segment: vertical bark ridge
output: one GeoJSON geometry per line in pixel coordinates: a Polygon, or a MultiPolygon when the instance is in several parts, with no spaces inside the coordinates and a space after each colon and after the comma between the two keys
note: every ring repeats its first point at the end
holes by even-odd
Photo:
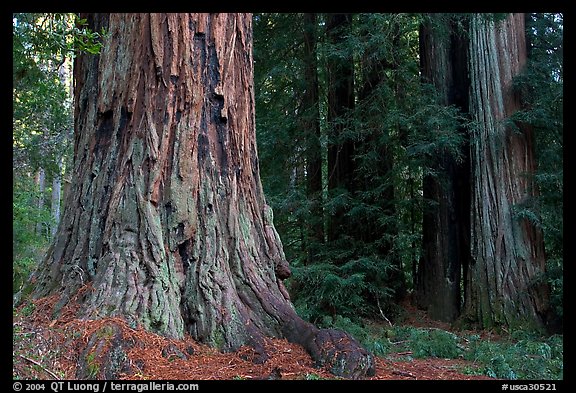
{"type": "Polygon", "coordinates": [[[531,129],[521,124],[511,125],[509,117],[520,108],[519,96],[513,91],[512,81],[526,63],[526,50],[523,15],[515,13],[502,22],[485,21],[476,16],[471,22],[470,71],[472,86],[471,112],[479,125],[472,136],[473,184],[472,215],[472,245],[473,263],[468,271],[467,285],[470,289],[466,295],[466,313],[486,326],[526,324],[540,326],[547,311],[547,290],[541,282],[545,268],[542,233],[526,220],[515,218],[514,208],[535,194],[529,176],[534,170],[534,162],[531,129]]]}

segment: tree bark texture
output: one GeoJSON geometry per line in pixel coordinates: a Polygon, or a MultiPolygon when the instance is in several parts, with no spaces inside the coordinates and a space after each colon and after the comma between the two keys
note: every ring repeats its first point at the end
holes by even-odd
{"type": "MultiPolygon", "coordinates": [[[[459,163],[450,152],[446,151],[437,157],[432,166],[437,175],[425,175],[423,182],[423,197],[434,203],[423,213],[423,254],[418,264],[416,280],[416,299],[419,307],[425,308],[431,318],[452,323],[460,315],[461,299],[461,267],[469,261],[470,202],[469,149],[464,145],[463,160],[459,163]]],[[[420,59],[423,82],[433,84],[438,92],[439,104],[458,106],[464,113],[468,111],[467,42],[456,30],[448,16],[440,14],[429,14],[429,21],[422,25],[420,31],[420,59]]]]}
{"type": "Polygon", "coordinates": [[[534,149],[532,130],[523,124],[511,124],[509,119],[520,107],[519,95],[513,89],[513,78],[521,72],[526,62],[526,49],[524,19],[523,14],[513,14],[499,22],[489,21],[476,15],[471,20],[469,53],[471,86],[470,93],[470,113],[478,124],[471,137],[472,197],[471,232],[471,246],[472,258],[466,277],[465,312],[468,317],[480,323],[483,328],[497,325],[516,326],[540,326],[548,309],[548,290],[544,276],[545,270],[545,259],[542,232],[526,218],[517,218],[514,213],[515,207],[534,196],[534,185],[531,177],[535,169],[534,149]]]}
{"type": "Polygon", "coordinates": [[[255,133],[251,14],[189,14],[89,14],[85,16],[93,30],[107,29],[109,35],[99,56],[80,55],[75,62],[75,153],[74,172],[57,237],[37,274],[35,297],[61,293],[59,308],[65,305],[78,289],[89,283],[92,290],[83,299],[82,317],[122,316],[166,337],[182,337],[185,332],[222,350],[234,350],[246,343],[260,349],[264,336],[285,337],[304,346],[320,364],[326,364],[342,375],[356,377],[374,371],[372,357],[347,335],[320,330],[297,317],[282,281],[291,274],[272,218],[272,211],[266,204],[260,181],[255,133]]]}

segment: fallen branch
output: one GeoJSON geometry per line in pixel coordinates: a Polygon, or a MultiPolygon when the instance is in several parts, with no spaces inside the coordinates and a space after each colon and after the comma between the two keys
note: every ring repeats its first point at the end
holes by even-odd
{"type": "Polygon", "coordinates": [[[409,340],[401,340],[403,341],[391,342],[392,345],[396,345],[403,344],[409,342],[409,340]]]}
{"type": "Polygon", "coordinates": [[[398,352],[393,354],[393,355],[398,356],[412,355],[414,353],[411,351],[407,351],[403,352],[398,352]]]}
{"type": "Polygon", "coordinates": [[[377,302],[377,306],[379,310],[380,316],[386,321],[387,321],[390,326],[393,327],[393,325],[390,321],[384,314],[381,308],[379,300],[379,299],[378,295],[376,298],[377,302]]]}
{"type": "Polygon", "coordinates": [[[61,380],[60,379],[56,374],[49,370],[41,364],[38,362],[30,358],[26,357],[22,355],[19,355],[21,358],[38,366],[43,370],[49,374],[57,380],[61,380]]]}

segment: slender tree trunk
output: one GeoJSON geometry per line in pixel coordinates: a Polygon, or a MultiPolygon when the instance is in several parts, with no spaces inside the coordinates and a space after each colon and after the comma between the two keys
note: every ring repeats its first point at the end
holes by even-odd
{"type": "Polygon", "coordinates": [[[34,297],[60,293],[59,309],[68,303],[79,289],[88,284],[89,291],[81,300],[81,317],[120,316],[143,325],[146,329],[171,337],[182,337],[186,331],[196,339],[224,350],[234,350],[246,344],[256,347],[266,358],[261,345],[264,337],[285,337],[304,346],[319,364],[327,364],[333,372],[351,378],[374,372],[372,357],[349,336],[339,331],[319,329],[297,317],[282,281],[291,274],[261,186],[255,136],[251,14],[188,14],[89,14],[84,16],[93,30],[107,29],[109,35],[99,56],[80,55],[75,62],[75,122],[74,171],[63,217],[54,242],[36,276],[34,297]]]}
{"type": "MultiPolygon", "coordinates": [[[[303,128],[307,138],[306,170],[307,192],[311,207],[308,228],[308,243],[320,244],[324,243],[324,226],[322,192],[323,177],[322,172],[322,162],[319,100],[319,90],[317,56],[317,40],[316,36],[317,18],[315,13],[304,13],[304,66],[305,92],[302,104],[304,112],[303,117],[303,128]]],[[[308,249],[308,258],[310,262],[313,258],[316,252],[309,244],[308,249]]]]}
{"type": "MultiPolygon", "coordinates": [[[[63,146],[59,149],[60,155],[57,159],[57,172],[53,175],[52,186],[51,211],[52,215],[51,230],[51,238],[55,237],[60,220],[61,210],[61,202],[65,194],[68,183],[64,180],[64,187],[62,183],[65,176],[64,167],[69,168],[70,158],[68,152],[73,136],[73,128],[71,127],[63,132],[63,146]]],[[[58,70],[58,76],[62,85],[66,87],[67,94],[71,97],[73,93],[72,58],[64,58],[58,70]]]]}
{"type": "Polygon", "coordinates": [[[524,19],[523,14],[511,14],[502,22],[489,21],[477,15],[472,18],[470,29],[470,47],[469,51],[471,84],[470,111],[477,124],[471,139],[472,192],[471,238],[472,260],[467,270],[466,283],[465,312],[467,317],[479,322],[483,328],[497,325],[516,326],[540,326],[548,308],[548,290],[545,278],[545,259],[542,232],[527,219],[515,216],[514,211],[515,207],[531,198],[535,192],[532,178],[535,168],[533,137],[531,128],[521,124],[511,122],[510,118],[520,107],[519,95],[513,89],[512,79],[521,72],[526,62],[526,49],[524,19]]]}
{"type": "MultiPolygon", "coordinates": [[[[37,186],[38,195],[37,204],[37,209],[40,211],[44,209],[45,199],[44,201],[45,185],[46,177],[45,172],[43,168],[39,168],[36,174],[35,178],[35,182],[37,186]]],[[[45,222],[36,222],[36,233],[39,235],[44,235],[44,228],[45,222]]]]}
{"type": "MultiPolygon", "coordinates": [[[[354,176],[355,168],[353,159],[354,155],[354,144],[352,140],[344,136],[347,113],[354,108],[354,66],[352,54],[343,58],[336,56],[329,56],[327,69],[328,79],[328,109],[327,118],[329,125],[329,142],[327,159],[328,163],[328,189],[332,194],[346,192],[354,190],[354,176]]],[[[327,14],[326,31],[330,44],[337,46],[342,44],[352,23],[352,14],[327,14]]],[[[349,233],[344,215],[345,209],[339,208],[332,214],[328,228],[328,241],[338,239],[339,235],[349,233]]]]}
{"type": "Polygon", "coordinates": [[[61,157],[58,162],[58,171],[53,177],[52,183],[51,204],[51,215],[52,219],[51,226],[51,235],[52,239],[55,236],[60,218],[61,187],[61,179],[62,161],[61,157]]]}
{"type": "MultiPolygon", "coordinates": [[[[446,151],[434,161],[433,168],[437,175],[426,175],[423,182],[423,195],[425,199],[434,202],[423,214],[423,254],[419,262],[416,280],[416,296],[417,304],[428,311],[428,315],[434,319],[451,322],[460,315],[461,293],[461,266],[469,260],[469,203],[470,195],[468,146],[464,146],[463,160],[458,163],[450,152],[446,151]]],[[[438,92],[441,105],[457,105],[462,111],[467,111],[467,92],[469,83],[467,76],[467,44],[462,34],[457,32],[448,16],[440,14],[430,14],[429,21],[421,26],[420,35],[420,58],[423,82],[434,84],[438,92]]]]}

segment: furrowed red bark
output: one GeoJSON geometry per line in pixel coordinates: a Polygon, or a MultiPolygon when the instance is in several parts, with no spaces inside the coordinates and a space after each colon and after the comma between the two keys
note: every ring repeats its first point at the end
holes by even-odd
{"type": "Polygon", "coordinates": [[[513,78],[521,72],[527,61],[525,35],[524,18],[523,14],[513,14],[498,22],[490,21],[476,15],[472,19],[470,29],[470,46],[469,50],[471,83],[470,96],[470,112],[478,125],[471,137],[472,192],[471,237],[472,260],[467,270],[465,302],[465,314],[468,318],[479,322],[482,327],[504,326],[542,326],[548,310],[548,289],[545,278],[545,259],[542,231],[527,219],[515,216],[515,208],[536,194],[531,175],[535,172],[534,150],[532,129],[524,124],[512,123],[509,119],[521,106],[519,95],[514,91],[513,78]]]}
{"type": "Polygon", "coordinates": [[[79,289],[89,283],[91,290],[82,300],[81,317],[119,316],[168,337],[182,337],[186,331],[194,338],[224,350],[234,350],[247,343],[262,351],[263,337],[285,337],[306,347],[319,364],[325,364],[342,376],[357,377],[374,372],[373,357],[347,335],[319,330],[296,315],[282,282],[291,273],[273,222],[272,211],[266,204],[260,181],[255,134],[251,14],[179,14],[90,14],[85,16],[93,30],[107,29],[108,35],[100,55],[78,55],[75,66],[75,156],[73,177],[55,242],[35,276],[35,298],[60,292],[59,309],[68,303],[79,289]]]}

